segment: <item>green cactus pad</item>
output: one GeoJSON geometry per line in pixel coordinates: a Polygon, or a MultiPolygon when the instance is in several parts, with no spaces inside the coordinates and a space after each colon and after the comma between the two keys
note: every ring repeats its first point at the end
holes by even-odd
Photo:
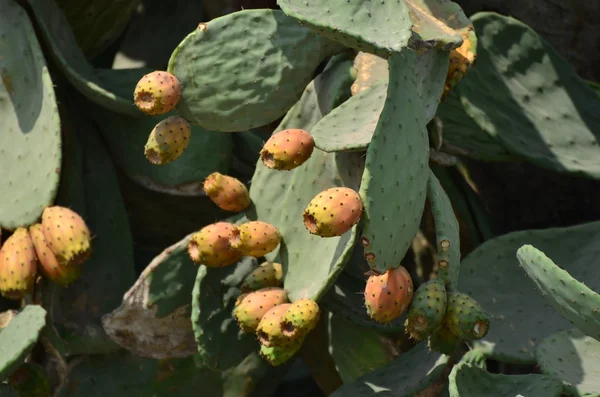
{"type": "Polygon", "coordinates": [[[2,125],[0,136],[0,171],[0,190],[4,196],[0,209],[0,226],[7,229],[15,229],[20,226],[27,226],[37,221],[45,207],[53,204],[58,187],[61,165],[61,142],[60,123],[53,85],[41,49],[30,21],[25,11],[12,0],[0,0],[0,95],[0,117],[2,125]]]}
{"type": "Polygon", "coordinates": [[[116,161],[131,179],[150,189],[157,189],[154,185],[176,188],[181,185],[197,184],[196,195],[200,195],[202,191],[202,184],[205,178],[213,172],[220,172],[226,174],[230,169],[232,158],[233,142],[231,134],[209,131],[191,124],[191,137],[184,153],[173,162],[158,166],[149,162],[144,153],[144,146],[151,131],[157,123],[170,116],[176,116],[175,111],[159,116],[150,116],[142,118],[136,118],[112,112],[96,107],[93,113],[100,129],[116,161]]]}
{"type": "Polygon", "coordinates": [[[356,79],[352,86],[352,95],[356,95],[362,91],[375,85],[380,83],[387,84],[389,78],[388,71],[388,63],[386,59],[366,52],[359,52],[354,59],[353,66],[356,71],[356,79]]]}
{"type": "Polygon", "coordinates": [[[435,223],[437,247],[437,271],[440,278],[450,287],[455,287],[458,281],[461,255],[460,250],[460,242],[459,225],[452,206],[450,199],[441,185],[434,173],[430,169],[427,190],[435,223]]]}
{"type": "Polygon", "coordinates": [[[169,72],[177,76],[182,85],[182,95],[177,107],[177,112],[191,123],[216,131],[242,131],[267,124],[282,116],[300,97],[318,65],[329,56],[343,51],[344,47],[314,33],[280,11],[261,9],[239,11],[211,20],[187,36],[174,51],[169,62],[169,72]]]}
{"type": "MultiPolygon", "coordinates": [[[[388,73],[384,76],[380,76],[379,80],[364,88],[321,120],[310,132],[314,139],[316,147],[326,152],[353,151],[365,150],[371,142],[379,119],[385,104],[388,87],[388,73]]],[[[434,117],[443,88],[448,67],[448,52],[433,49],[417,57],[415,72],[417,91],[423,103],[426,123],[434,117]]],[[[387,61],[376,58],[387,65],[387,61]]]]}
{"type": "Polygon", "coordinates": [[[92,253],[89,259],[83,264],[81,277],[66,288],[59,287],[49,283],[45,283],[43,293],[44,305],[49,308],[49,314],[61,338],[65,341],[70,354],[95,354],[112,352],[120,348],[106,334],[101,325],[102,316],[118,307],[124,294],[135,280],[133,252],[133,246],[127,214],[122,199],[114,167],[98,134],[90,124],[78,114],[64,112],[65,120],[73,129],[77,130],[82,152],[83,164],[72,161],[71,167],[82,167],[80,171],[72,171],[73,175],[81,174],[81,181],[74,180],[63,187],[69,191],[61,193],[61,200],[56,204],[72,208],[82,215],[94,237],[92,241],[92,253]],[[80,210],[83,205],[84,211],[80,210]]]}
{"type": "Polygon", "coordinates": [[[438,48],[448,51],[462,45],[463,41],[463,34],[467,34],[472,28],[472,24],[458,4],[454,2],[446,0],[405,0],[409,10],[411,20],[413,24],[412,30],[416,34],[417,38],[412,39],[421,42],[426,42],[425,46],[438,48]]]}
{"type": "MultiPolygon", "coordinates": [[[[350,254],[355,239],[356,227],[339,237],[323,238],[308,233],[303,223],[303,211],[314,196],[325,189],[346,184],[356,185],[358,181],[353,182],[344,179],[346,174],[345,169],[338,169],[335,154],[331,154],[315,149],[310,159],[301,166],[291,171],[275,171],[268,168],[258,160],[251,185],[250,196],[255,206],[248,216],[275,225],[283,236],[279,251],[267,255],[267,259],[282,263],[284,267],[284,285],[291,301],[307,298],[317,301],[327,290],[341,271],[350,254]],[[281,260],[275,260],[278,253],[281,260]]],[[[350,71],[351,60],[340,60],[318,76],[307,87],[301,99],[288,113],[276,130],[278,131],[289,128],[300,128],[308,131],[329,111],[350,95],[350,87],[353,80],[350,71]]]]}
{"type": "Polygon", "coordinates": [[[67,20],[62,11],[53,0],[25,0],[30,5],[43,37],[50,49],[54,60],[71,83],[84,95],[92,101],[112,111],[136,117],[145,116],[136,107],[133,102],[133,89],[126,96],[122,96],[113,90],[110,85],[101,80],[93,67],[87,60],[84,54],[79,46],[67,20]]]}
{"type": "Polygon", "coordinates": [[[404,1],[400,0],[381,1],[373,2],[369,0],[331,0],[324,2],[320,0],[278,0],[277,3],[287,15],[296,19],[320,35],[339,42],[348,47],[386,57],[391,53],[401,51],[408,43],[411,36],[411,22],[408,9],[404,1]]]}
{"type": "Polygon", "coordinates": [[[415,292],[407,315],[406,326],[407,330],[414,339],[419,340],[423,340],[442,327],[443,323],[442,321],[446,311],[447,299],[445,284],[442,279],[435,279],[422,284],[415,292]]]}
{"type": "Polygon", "coordinates": [[[517,250],[517,257],[521,266],[532,280],[547,302],[565,318],[587,335],[600,341],[600,295],[572,277],[569,273],[558,266],[541,251],[530,245],[525,245],[517,250]]]}
{"type": "Polygon", "coordinates": [[[389,58],[390,79],[386,102],[367,152],[360,192],[364,206],[361,242],[364,247],[365,257],[373,269],[381,272],[397,267],[409,248],[418,230],[425,202],[428,175],[429,147],[422,103],[419,99],[414,78],[416,58],[416,52],[407,48],[401,53],[394,54],[389,58]]]}
{"type": "Polygon", "coordinates": [[[46,312],[41,306],[33,305],[27,305],[24,309],[15,316],[6,328],[4,328],[0,334],[0,382],[2,382],[16,370],[21,365],[36,343],[42,330],[46,324],[46,312]]]}
{"type": "Polygon", "coordinates": [[[382,367],[394,359],[398,353],[395,348],[394,341],[386,337],[380,332],[370,329],[357,326],[341,317],[341,316],[329,313],[329,351],[335,362],[336,369],[344,383],[350,383],[355,381],[360,377],[378,368],[382,367]]]}
{"type": "Polygon", "coordinates": [[[198,270],[192,295],[192,324],[199,352],[207,366],[214,369],[223,369],[232,366],[252,351],[256,350],[256,338],[251,334],[242,333],[232,316],[232,312],[236,301],[241,292],[239,288],[245,276],[251,272],[257,265],[256,258],[245,257],[236,264],[222,268],[211,268],[201,265],[198,270]]]}
{"type": "Polygon", "coordinates": [[[536,353],[537,360],[542,372],[562,381],[564,394],[575,397],[595,397],[600,396],[600,363],[598,359],[600,355],[600,342],[582,333],[576,329],[572,329],[554,334],[542,340],[538,346],[536,353]]]}
{"type": "Polygon", "coordinates": [[[600,254],[597,242],[600,237],[600,221],[571,227],[513,232],[487,241],[471,253],[462,261],[458,289],[472,296],[490,316],[491,322],[489,332],[482,340],[474,342],[474,346],[489,350],[491,358],[510,363],[535,363],[534,353],[537,344],[544,338],[558,331],[571,328],[571,324],[565,320],[553,309],[547,305],[547,301],[541,296],[534,283],[521,268],[515,254],[520,247],[526,244],[531,244],[544,252],[558,263],[576,279],[584,280],[591,289],[600,290],[600,274],[596,270],[600,254]]]}
{"type": "Polygon", "coordinates": [[[354,397],[371,396],[383,391],[389,397],[412,397],[436,381],[447,367],[448,357],[440,354],[429,352],[424,344],[419,344],[386,365],[361,377],[354,382],[344,385],[334,392],[330,397],[354,397]]]}
{"type": "Polygon", "coordinates": [[[561,393],[561,387],[560,382],[553,378],[545,375],[532,374],[528,375],[514,375],[492,374],[483,369],[464,363],[460,363],[454,367],[449,377],[450,387],[450,397],[478,397],[482,396],[497,397],[513,396],[530,397],[560,397],[561,393]]]}
{"type": "Polygon", "coordinates": [[[529,27],[513,18],[491,13],[479,13],[472,17],[478,37],[478,54],[476,63],[462,82],[455,87],[466,111],[481,128],[498,139],[507,150],[541,167],[557,172],[568,173],[593,178],[600,178],[600,112],[600,98],[577,74],[574,68],[565,60],[540,36],[529,27]],[[519,47],[513,47],[512,43],[519,43],[519,47]]]}

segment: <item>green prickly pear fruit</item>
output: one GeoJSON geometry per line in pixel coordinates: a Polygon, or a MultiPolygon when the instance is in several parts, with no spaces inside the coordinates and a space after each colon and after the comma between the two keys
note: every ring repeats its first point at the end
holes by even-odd
{"type": "Polygon", "coordinates": [[[284,363],[293,357],[300,349],[304,341],[305,337],[301,337],[297,339],[290,342],[289,344],[281,346],[269,346],[261,345],[260,351],[260,355],[273,366],[278,366],[284,363]]]}
{"type": "Polygon", "coordinates": [[[355,191],[349,188],[341,187],[326,189],[313,198],[305,210],[303,215],[304,225],[311,234],[317,235],[323,237],[329,237],[340,236],[350,230],[353,226],[359,222],[363,209],[363,205],[359,194],[355,191]]]}
{"type": "Polygon", "coordinates": [[[443,327],[431,335],[428,339],[428,346],[431,351],[435,351],[447,355],[451,355],[455,351],[458,346],[460,342],[459,338],[454,334],[447,328],[444,325],[443,327]]]}
{"type": "Polygon", "coordinates": [[[281,263],[265,262],[264,263],[247,275],[242,285],[242,291],[253,291],[267,287],[277,287],[281,286],[283,277],[283,269],[281,263]]]}
{"type": "Polygon", "coordinates": [[[251,202],[247,187],[241,181],[236,178],[222,174],[218,172],[214,172],[205,179],[203,187],[204,191],[209,198],[220,208],[227,211],[239,212],[247,208],[251,202]]]}
{"type": "Polygon", "coordinates": [[[286,336],[282,331],[281,322],[286,311],[292,304],[286,303],[274,307],[265,314],[260,321],[256,331],[257,336],[261,344],[268,347],[273,346],[282,346],[290,343],[292,339],[286,336]]]}
{"type": "Polygon", "coordinates": [[[213,224],[206,226],[199,231],[192,235],[187,247],[188,253],[193,262],[197,264],[202,264],[208,267],[223,267],[231,265],[235,263],[241,259],[242,255],[238,250],[232,248],[229,242],[238,229],[236,225],[226,222],[218,222],[213,224]]]}
{"type": "Polygon", "coordinates": [[[188,146],[191,133],[189,124],[186,120],[179,116],[170,116],[157,124],[151,132],[145,146],[145,155],[149,162],[156,165],[163,165],[173,161],[182,155],[188,146]]]}
{"type": "Polygon", "coordinates": [[[423,340],[442,327],[447,304],[447,298],[445,284],[443,280],[439,279],[435,279],[422,284],[415,292],[407,317],[405,325],[407,331],[411,337],[418,341],[423,340]]]}
{"type": "Polygon", "coordinates": [[[32,292],[37,273],[37,260],[34,245],[26,228],[17,228],[13,234],[6,240],[0,251],[0,291],[3,296],[9,299],[16,300],[21,300],[28,294],[32,292]]]}
{"type": "Polygon", "coordinates": [[[453,292],[448,295],[448,300],[446,312],[444,319],[445,326],[461,340],[477,340],[482,338],[488,333],[490,321],[488,316],[478,303],[468,295],[458,292],[453,292]]]}
{"type": "Polygon", "coordinates": [[[52,393],[52,387],[50,378],[45,368],[37,364],[31,363],[23,363],[14,373],[9,376],[8,383],[18,392],[20,397],[49,397],[52,393]]]}
{"type": "Polygon", "coordinates": [[[374,320],[381,323],[388,323],[402,314],[410,305],[413,295],[413,284],[411,276],[403,266],[401,266],[395,269],[391,269],[380,275],[371,275],[367,281],[364,296],[368,315],[374,320]]]}
{"type": "Polygon", "coordinates": [[[301,129],[287,129],[276,133],[271,136],[264,145],[260,153],[263,164],[269,168],[279,170],[291,170],[305,163],[310,157],[314,149],[314,140],[308,132],[301,129]]]}
{"type": "Polygon", "coordinates": [[[164,71],[155,71],[142,77],[137,84],[134,91],[134,102],[139,109],[146,114],[151,115],[159,115],[167,113],[175,108],[181,96],[181,85],[178,79],[174,75],[164,71]]]}
{"type": "Polygon", "coordinates": [[[250,221],[239,226],[237,231],[234,231],[231,241],[231,246],[235,249],[239,250],[243,255],[257,257],[261,257],[274,250],[279,244],[281,240],[281,236],[277,228],[271,224],[260,221],[250,221]]]}
{"type": "Polygon", "coordinates": [[[81,271],[81,265],[75,265],[68,263],[63,263],[59,262],[54,254],[50,249],[45,239],[41,224],[35,224],[29,227],[29,231],[39,263],[39,267],[42,274],[52,282],[62,285],[67,285],[79,278],[81,271]]]}
{"type": "Polygon", "coordinates": [[[320,318],[320,310],[318,305],[316,302],[309,299],[302,299],[292,303],[283,316],[281,323],[281,328],[284,335],[292,339],[296,339],[307,334],[315,328],[320,318]]]}
{"type": "Polygon", "coordinates": [[[243,298],[241,302],[233,311],[233,315],[241,329],[245,332],[255,332],[262,318],[268,311],[274,307],[288,302],[286,293],[282,288],[272,287],[268,287],[250,293],[243,298]]]}
{"type": "Polygon", "coordinates": [[[90,232],[84,220],[75,212],[68,208],[57,206],[45,208],[42,214],[42,230],[47,245],[54,254],[59,263],[73,267],[77,267],[87,260],[91,254],[91,237],[90,232]]]}

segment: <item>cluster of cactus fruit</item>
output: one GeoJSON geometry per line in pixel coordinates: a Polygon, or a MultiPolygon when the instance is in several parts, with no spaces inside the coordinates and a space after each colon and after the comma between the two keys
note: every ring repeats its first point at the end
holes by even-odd
{"type": "MultiPolygon", "coordinates": [[[[511,18],[484,12],[468,18],[452,0],[332,1],[278,0],[279,9],[244,9],[213,18],[182,37],[163,67],[102,69],[92,65],[82,50],[95,32],[74,28],[68,0],[0,0],[0,116],[0,171],[0,191],[11,192],[10,200],[0,200],[0,228],[10,234],[0,242],[0,393],[22,397],[85,396],[102,392],[145,396],[190,395],[202,388],[208,396],[272,396],[274,381],[298,359],[305,362],[326,394],[335,396],[373,396],[386,389],[396,397],[412,397],[430,386],[436,396],[467,397],[476,395],[587,396],[600,394],[600,386],[590,373],[600,365],[600,297],[594,269],[600,226],[598,222],[567,228],[483,236],[488,220],[462,157],[488,161],[524,160],[554,171],[600,179],[600,150],[588,137],[598,137],[600,98],[530,28],[511,18]],[[153,259],[135,279],[135,264],[146,257],[135,233],[182,239],[168,248],[152,246],[153,259]],[[485,362],[537,364],[543,372],[520,376],[488,373],[485,362]],[[538,107],[562,103],[566,117],[555,123],[538,107]],[[141,213],[146,224],[130,228],[127,212],[141,213]],[[119,189],[117,172],[137,184],[135,189],[119,189]],[[165,208],[149,193],[169,196],[165,208]],[[584,375],[570,373],[572,365],[584,366],[584,375]],[[512,120],[521,107],[528,121],[512,120]],[[81,102],[71,100],[74,90],[83,95],[81,102]],[[569,256],[581,247],[582,259],[569,256]],[[566,148],[564,130],[572,135],[566,148]],[[24,67],[18,57],[29,57],[24,67]]],[[[90,6],[116,18],[113,35],[138,2],[91,0],[90,6]]]]}

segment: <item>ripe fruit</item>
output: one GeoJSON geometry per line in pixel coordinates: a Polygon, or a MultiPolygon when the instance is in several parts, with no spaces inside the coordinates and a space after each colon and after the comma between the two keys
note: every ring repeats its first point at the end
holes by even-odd
{"type": "Polygon", "coordinates": [[[198,264],[202,264],[209,267],[223,267],[231,265],[241,259],[242,255],[239,251],[234,249],[230,246],[229,242],[235,232],[237,232],[237,226],[231,223],[225,222],[218,222],[202,228],[199,232],[193,234],[188,244],[188,253],[193,262],[198,264]]]}
{"type": "Polygon", "coordinates": [[[233,211],[238,212],[247,208],[251,202],[248,190],[244,184],[239,180],[233,177],[222,174],[218,172],[214,172],[205,179],[203,187],[204,191],[211,200],[220,208],[227,211],[233,211]]]}
{"type": "Polygon", "coordinates": [[[264,262],[264,263],[247,275],[241,287],[242,291],[252,291],[267,287],[277,287],[282,285],[283,269],[281,264],[272,262],[264,262]]]}
{"type": "Polygon", "coordinates": [[[406,330],[413,339],[422,340],[426,338],[436,331],[441,328],[446,310],[447,301],[446,290],[444,281],[438,278],[427,282],[421,285],[415,293],[407,316],[406,325],[406,330]]]}
{"type": "Polygon", "coordinates": [[[446,312],[444,319],[444,323],[447,328],[461,340],[477,340],[482,338],[488,333],[490,320],[486,313],[474,299],[464,293],[456,292],[448,294],[448,300],[446,312]]]}
{"type": "Polygon", "coordinates": [[[260,153],[263,164],[269,168],[280,170],[291,170],[301,165],[309,159],[314,149],[314,141],[311,135],[306,131],[299,129],[286,129],[272,135],[264,145],[260,153]]]}
{"type": "Polygon", "coordinates": [[[181,96],[181,84],[175,76],[165,71],[155,71],[142,77],[137,84],[134,91],[134,101],[137,107],[143,112],[149,115],[159,115],[167,113],[174,109],[178,102],[181,96]]]}
{"type": "Polygon", "coordinates": [[[342,187],[328,189],[323,191],[313,198],[305,210],[303,216],[305,226],[311,234],[318,235],[322,237],[329,237],[340,236],[350,230],[360,219],[362,213],[363,207],[361,199],[358,193],[351,189],[342,187]]]}
{"type": "Polygon", "coordinates": [[[320,310],[317,303],[309,299],[302,299],[292,303],[283,316],[281,323],[281,328],[284,335],[292,339],[294,339],[307,334],[315,328],[319,320],[320,314],[320,310]]]}
{"type": "Polygon", "coordinates": [[[292,339],[283,334],[281,324],[284,314],[291,304],[287,303],[285,304],[277,305],[268,311],[261,319],[256,331],[257,336],[261,344],[265,346],[282,346],[291,342],[292,339]]]}
{"type": "Polygon", "coordinates": [[[391,269],[381,275],[373,275],[368,278],[364,295],[367,311],[370,317],[376,321],[383,323],[387,323],[396,318],[407,309],[411,302],[413,293],[413,285],[411,276],[404,267],[401,266],[395,269],[391,269]]]}
{"type": "Polygon", "coordinates": [[[9,299],[18,300],[23,299],[27,293],[31,293],[34,285],[37,272],[37,260],[33,244],[27,229],[23,228],[17,228],[13,234],[5,242],[0,251],[0,291],[3,296],[9,299]]]}
{"type": "Polygon", "coordinates": [[[190,127],[188,122],[180,116],[170,116],[157,124],[151,132],[145,146],[145,156],[152,164],[161,165],[166,164],[176,159],[183,154],[189,143],[190,135],[190,127]]]}
{"type": "Polygon", "coordinates": [[[281,240],[281,236],[276,227],[268,223],[260,221],[254,221],[245,223],[238,227],[238,231],[234,231],[231,241],[231,246],[235,249],[239,250],[244,255],[248,256],[261,257],[274,250],[279,244],[281,240]]]}
{"type": "Polygon", "coordinates": [[[68,263],[60,263],[48,246],[44,236],[41,224],[35,224],[29,227],[29,231],[39,263],[41,273],[51,281],[61,285],[67,285],[79,278],[81,271],[81,265],[75,265],[68,263]]]}
{"type": "Polygon", "coordinates": [[[90,231],[82,218],[76,213],[68,208],[56,206],[45,208],[42,214],[42,229],[47,245],[54,254],[59,263],[75,267],[78,266],[87,260],[91,254],[91,242],[90,231]]]}
{"type": "Polygon", "coordinates": [[[260,354],[263,358],[269,362],[273,366],[278,366],[284,363],[294,356],[300,349],[303,343],[305,338],[302,337],[297,339],[286,345],[280,346],[269,346],[261,345],[260,354]]]}
{"type": "Polygon", "coordinates": [[[257,328],[263,316],[271,309],[276,306],[287,302],[287,294],[282,288],[268,287],[248,294],[233,311],[233,315],[241,329],[245,332],[254,332],[257,328]]]}

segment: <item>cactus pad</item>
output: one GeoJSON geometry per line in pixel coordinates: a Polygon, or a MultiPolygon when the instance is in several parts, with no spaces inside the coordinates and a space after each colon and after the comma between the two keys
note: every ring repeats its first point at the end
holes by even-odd
{"type": "Polygon", "coordinates": [[[541,250],[558,263],[576,279],[584,280],[591,289],[600,290],[600,273],[596,272],[600,252],[597,242],[600,237],[600,221],[571,227],[522,231],[510,233],[487,241],[472,252],[462,261],[458,289],[472,296],[490,316],[491,323],[489,332],[482,340],[474,342],[475,347],[488,348],[492,358],[505,362],[526,363],[535,363],[534,353],[537,344],[544,338],[558,331],[571,328],[571,324],[549,306],[536,288],[534,283],[520,267],[515,254],[520,247],[528,243],[541,250]]]}
{"type": "Polygon", "coordinates": [[[181,99],[177,107],[177,112],[191,123],[216,131],[242,131],[267,124],[282,116],[300,97],[304,88],[309,82],[315,69],[326,57],[343,51],[343,47],[314,33],[280,11],[262,9],[238,11],[209,21],[187,36],[174,51],[169,62],[169,72],[177,76],[183,87],[181,99]]]}
{"type": "Polygon", "coordinates": [[[559,267],[541,251],[530,245],[525,245],[517,250],[517,257],[521,266],[532,280],[547,302],[564,317],[586,334],[600,341],[600,295],[572,277],[568,272],[559,267]]]}
{"type": "Polygon", "coordinates": [[[6,328],[4,328],[0,334],[0,382],[5,380],[15,370],[23,363],[26,357],[33,348],[46,324],[46,312],[41,306],[33,305],[28,305],[19,313],[15,316],[6,328]]]}
{"type": "Polygon", "coordinates": [[[422,102],[418,98],[414,76],[416,54],[413,50],[407,49],[401,53],[394,54],[389,58],[390,78],[386,102],[367,152],[364,172],[362,178],[360,193],[364,202],[363,228],[360,240],[364,248],[364,255],[371,268],[381,272],[397,267],[409,248],[418,230],[425,202],[428,174],[429,146],[422,102]],[[389,170],[396,170],[393,175],[389,170]]]}
{"type": "Polygon", "coordinates": [[[591,397],[600,395],[600,364],[598,360],[600,353],[600,341],[594,339],[583,334],[576,329],[555,333],[541,341],[537,349],[536,356],[542,372],[562,381],[564,394],[574,397],[591,397]]]}
{"type": "Polygon", "coordinates": [[[536,397],[540,396],[549,397],[561,397],[561,389],[560,382],[553,378],[545,375],[532,374],[528,375],[514,375],[492,374],[483,369],[464,363],[460,363],[454,367],[449,377],[450,385],[450,397],[477,397],[485,395],[491,397],[517,396],[526,397],[536,397]]]}
{"type": "Polygon", "coordinates": [[[288,16],[298,19],[301,23],[323,36],[339,42],[348,47],[367,52],[387,57],[390,53],[398,52],[408,44],[411,34],[411,23],[407,6],[403,0],[380,1],[374,2],[370,0],[331,0],[324,2],[320,0],[278,0],[277,3],[288,16]]]}
{"type": "Polygon", "coordinates": [[[0,118],[2,122],[0,137],[0,189],[5,197],[0,206],[0,227],[13,230],[20,226],[28,226],[37,220],[46,206],[51,205],[57,192],[61,166],[61,139],[59,115],[52,82],[39,44],[32,26],[25,11],[12,0],[0,0],[0,105],[0,118]]]}

